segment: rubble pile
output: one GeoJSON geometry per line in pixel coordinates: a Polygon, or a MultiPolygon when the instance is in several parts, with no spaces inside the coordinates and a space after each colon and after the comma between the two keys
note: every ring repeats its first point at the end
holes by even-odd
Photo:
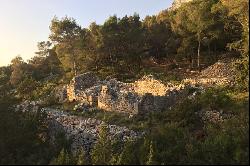
{"type": "Polygon", "coordinates": [[[233,79],[234,74],[235,76],[235,71],[232,65],[232,63],[228,63],[220,61],[216,63],[215,64],[210,66],[204,70],[200,72],[202,73],[201,74],[200,77],[202,78],[206,77],[204,78],[229,78],[233,79]]]}
{"type": "Polygon", "coordinates": [[[52,109],[48,108],[45,108],[42,110],[48,113],[49,127],[50,132],[51,140],[55,140],[54,135],[55,137],[56,133],[61,132],[61,131],[65,133],[67,139],[71,139],[73,141],[71,147],[73,151],[77,151],[81,149],[82,146],[87,152],[91,149],[91,148],[96,142],[98,137],[99,131],[100,126],[104,124],[107,125],[111,139],[115,137],[121,139],[122,141],[126,141],[129,139],[136,139],[142,135],[142,133],[140,133],[127,129],[129,128],[109,124],[105,124],[105,122],[96,119],[90,118],[83,118],[78,116],[74,116],[59,110],[52,109]]]}
{"type": "Polygon", "coordinates": [[[200,76],[199,76],[196,78],[188,78],[183,80],[183,83],[195,85],[207,86],[222,85],[232,85],[236,82],[234,81],[235,71],[232,65],[232,62],[226,62],[220,61],[210,66],[202,71],[201,72],[200,76]]]}

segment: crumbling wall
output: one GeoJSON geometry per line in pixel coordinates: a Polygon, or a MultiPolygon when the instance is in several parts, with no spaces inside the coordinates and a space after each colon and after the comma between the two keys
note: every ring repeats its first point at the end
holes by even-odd
{"type": "Polygon", "coordinates": [[[102,88],[101,92],[98,97],[98,107],[104,110],[109,111],[123,112],[131,114],[137,114],[138,112],[139,96],[134,93],[127,91],[117,91],[106,85],[105,84],[102,88]]]}
{"type": "Polygon", "coordinates": [[[135,93],[136,93],[143,96],[144,95],[150,93],[154,96],[165,96],[167,91],[167,87],[159,80],[156,79],[151,75],[147,76],[142,77],[140,80],[134,82],[133,85],[135,93]]]}
{"type": "Polygon", "coordinates": [[[68,100],[71,101],[77,101],[88,102],[88,97],[90,97],[86,95],[84,91],[88,88],[95,86],[99,82],[99,78],[95,76],[95,74],[91,72],[88,72],[77,76],[72,79],[70,83],[67,87],[67,92],[68,100]]]}
{"type": "Polygon", "coordinates": [[[142,136],[143,133],[136,132],[128,129],[128,128],[120,126],[108,124],[105,124],[103,121],[92,118],[83,118],[78,116],[74,116],[59,110],[52,109],[48,108],[45,108],[42,110],[48,113],[49,131],[51,140],[55,141],[55,137],[58,132],[60,133],[61,132],[65,133],[66,138],[72,140],[72,143],[71,148],[73,152],[77,152],[78,151],[82,148],[84,148],[86,152],[89,152],[90,150],[96,142],[98,137],[99,131],[100,126],[103,124],[107,125],[107,126],[109,130],[109,136],[113,139],[114,137],[118,138],[122,141],[127,141],[128,139],[132,139],[132,140],[136,139],[141,136],[142,136]]]}
{"type": "MultiPolygon", "coordinates": [[[[184,84],[176,85],[170,83],[165,86],[161,81],[156,79],[152,76],[144,76],[143,78],[133,83],[125,83],[112,79],[102,81],[98,81],[98,83],[93,86],[86,88],[87,87],[84,83],[84,88],[80,88],[74,89],[76,95],[73,99],[85,103],[86,103],[92,106],[97,107],[106,111],[122,112],[132,114],[144,113],[152,111],[158,111],[168,107],[172,105],[184,95],[182,90],[186,88],[184,84]]],[[[77,79],[73,79],[70,86],[74,86],[82,83],[73,82],[77,79]]],[[[86,76],[84,73],[81,77],[84,76],[86,79],[86,76]]]]}

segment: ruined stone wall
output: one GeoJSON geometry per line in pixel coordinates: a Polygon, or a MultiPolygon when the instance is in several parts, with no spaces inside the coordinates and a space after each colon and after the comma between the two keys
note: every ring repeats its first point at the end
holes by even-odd
{"type": "Polygon", "coordinates": [[[82,148],[84,148],[86,152],[89,152],[90,150],[96,142],[98,137],[99,131],[100,126],[104,124],[108,126],[109,132],[109,137],[112,139],[117,138],[121,140],[121,141],[134,140],[140,137],[145,133],[141,132],[137,132],[130,130],[126,127],[109,124],[106,124],[103,121],[92,118],[84,118],[79,116],[75,116],[61,110],[49,108],[44,108],[40,109],[40,101],[27,101],[15,106],[15,111],[28,112],[33,112],[35,113],[39,111],[43,112],[47,114],[47,120],[50,142],[55,144],[56,139],[55,139],[58,133],[65,133],[66,138],[72,141],[71,148],[72,151],[75,152],[79,151],[82,148]]]}
{"type": "Polygon", "coordinates": [[[178,96],[183,96],[182,90],[186,88],[184,84],[177,85],[169,84],[165,85],[160,81],[156,79],[152,76],[144,76],[143,78],[133,83],[125,83],[112,79],[102,81],[98,81],[98,84],[88,88],[75,88],[75,84],[82,84],[80,83],[73,82],[77,79],[73,79],[70,85],[76,95],[74,96],[74,100],[79,101],[82,103],[86,103],[92,106],[97,107],[106,111],[122,112],[127,113],[133,115],[140,113],[144,113],[152,111],[158,111],[168,107],[174,104],[177,99],[181,98],[178,96]]]}
{"type": "MultiPolygon", "coordinates": [[[[84,118],[68,114],[59,110],[58,110],[46,108],[42,109],[48,113],[49,125],[50,135],[52,140],[54,139],[55,141],[55,135],[59,132],[64,132],[66,136],[67,139],[71,139],[72,143],[71,147],[73,152],[79,151],[82,148],[84,148],[86,152],[89,152],[90,150],[96,142],[98,137],[99,131],[100,126],[105,123],[102,121],[92,118],[84,118]]],[[[112,140],[114,137],[118,138],[122,141],[127,141],[128,139],[132,139],[132,140],[136,139],[141,136],[142,136],[143,133],[134,132],[134,131],[128,129],[128,128],[115,125],[107,124],[106,124],[109,129],[109,136],[110,136],[112,140]]]]}
{"type": "Polygon", "coordinates": [[[77,101],[88,102],[88,97],[84,92],[86,89],[94,86],[99,83],[99,78],[94,75],[94,73],[90,72],[89,72],[77,76],[72,79],[70,83],[67,87],[67,92],[68,100],[71,101],[77,101]]]}
{"type": "Polygon", "coordinates": [[[98,97],[98,107],[104,110],[108,111],[123,112],[131,114],[137,114],[138,112],[139,97],[134,93],[130,92],[119,91],[115,91],[115,90],[111,88],[106,85],[104,85],[103,87],[102,85],[102,90],[98,97]]]}
{"type": "Polygon", "coordinates": [[[134,82],[133,85],[135,93],[136,93],[143,96],[144,95],[150,93],[154,96],[165,96],[167,91],[167,87],[160,81],[153,78],[153,76],[144,76],[143,78],[139,80],[134,82]]]}
{"type": "Polygon", "coordinates": [[[152,111],[158,111],[174,106],[178,102],[182,100],[187,97],[190,86],[203,86],[228,85],[232,85],[234,82],[234,72],[231,63],[218,62],[213,65],[207,68],[201,72],[200,76],[193,78],[184,79],[181,83],[177,85],[169,83],[164,85],[160,80],[155,79],[152,75],[146,76],[138,80],[133,83],[125,83],[112,79],[101,81],[97,81],[96,77],[92,74],[84,74],[79,76],[72,80],[69,90],[69,99],[73,99],[97,107],[106,111],[122,112],[132,114],[144,113],[152,111]],[[93,77],[95,78],[88,78],[93,77]]]}

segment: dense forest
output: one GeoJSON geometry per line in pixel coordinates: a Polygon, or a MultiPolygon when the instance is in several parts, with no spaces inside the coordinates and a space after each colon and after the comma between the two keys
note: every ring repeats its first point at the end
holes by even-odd
{"type": "Polygon", "coordinates": [[[115,15],[108,18],[103,24],[99,25],[94,22],[90,24],[88,28],[82,28],[75,19],[68,17],[61,18],[53,17],[50,26],[50,34],[48,40],[39,42],[36,56],[25,62],[20,55],[14,58],[9,66],[0,67],[0,164],[70,164],[85,165],[89,164],[100,165],[140,164],[145,165],[164,164],[249,164],[249,89],[249,14],[249,0],[194,0],[183,4],[177,9],[165,9],[158,14],[142,18],[137,14],[120,18],[115,15]],[[46,106],[55,105],[57,101],[52,93],[56,87],[65,85],[75,76],[85,72],[92,71],[102,78],[109,76],[127,82],[134,80],[146,74],[154,74],[164,81],[178,81],[182,79],[178,73],[173,73],[176,69],[181,68],[198,72],[222,58],[234,59],[234,66],[237,72],[236,80],[237,84],[232,87],[214,87],[199,95],[193,100],[187,99],[172,109],[132,118],[120,117],[111,113],[103,115],[97,114],[107,121],[126,124],[132,124],[138,128],[148,130],[147,134],[142,138],[136,141],[130,141],[123,144],[116,140],[110,140],[107,135],[108,131],[103,125],[97,143],[89,155],[85,154],[84,150],[76,154],[71,153],[68,142],[62,135],[57,137],[57,145],[51,146],[47,136],[47,127],[45,123],[46,115],[42,113],[15,112],[13,106],[25,100],[44,100],[46,106]],[[194,111],[202,108],[223,110],[233,115],[230,119],[218,124],[202,122],[194,111]]]}

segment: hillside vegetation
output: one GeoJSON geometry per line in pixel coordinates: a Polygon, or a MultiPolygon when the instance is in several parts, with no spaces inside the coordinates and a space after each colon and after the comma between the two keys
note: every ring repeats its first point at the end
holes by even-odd
{"type": "Polygon", "coordinates": [[[67,17],[61,18],[53,18],[50,25],[50,33],[48,41],[42,41],[38,43],[38,49],[35,56],[26,62],[19,56],[13,59],[10,66],[0,67],[0,164],[54,164],[61,165],[70,164],[77,165],[98,164],[111,165],[147,165],[162,164],[166,165],[179,164],[230,164],[249,164],[249,31],[249,0],[194,0],[183,4],[179,7],[163,10],[156,15],[148,16],[142,19],[136,14],[119,18],[115,15],[110,17],[102,24],[91,23],[88,28],[81,27],[75,19],[67,17]],[[79,103],[69,102],[59,103],[55,95],[60,88],[69,83],[74,76],[91,71],[101,78],[115,78],[124,82],[132,82],[145,75],[152,74],[164,83],[180,83],[183,79],[218,78],[222,72],[234,78],[235,84],[229,85],[204,87],[204,91],[200,91],[192,97],[188,97],[175,104],[175,106],[164,110],[131,117],[114,112],[104,112],[98,109],[87,112],[78,112],[73,110],[74,106],[79,103]],[[89,154],[83,149],[76,154],[71,151],[69,142],[62,133],[55,138],[55,142],[52,146],[48,136],[48,127],[46,121],[46,114],[39,112],[15,112],[14,106],[25,101],[41,101],[44,107],[57,108],[59,107],[77,116],[87,118],[95,118],[110,124],[125,126],[132,130],[145,132],[144,136],[134,141],[122,142],[108,138],[109,131],[106,126],[101,127],[97,143],[89,154]],[[229,61],[233,63],[232,70],[226,70],[217,63],[219,61],[229,61]]]}

